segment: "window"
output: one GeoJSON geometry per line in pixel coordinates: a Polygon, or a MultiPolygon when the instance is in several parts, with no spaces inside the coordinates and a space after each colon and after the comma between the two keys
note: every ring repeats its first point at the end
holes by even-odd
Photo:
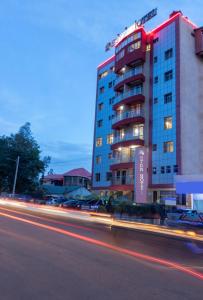
{"type": "Polygon", "coordinates": [[[106,172],[106,181],[110,181],[112,178],[112,173],[110,172],[106,172]]]}
{"type": "Polygon", "coordinates": [[[103,103],[99,103],[98,106],[99,111],[101,111],[103,108],[104,104],[103,103]]]}
{"type": "Polygon", "coordinates": [[[108,83],[108,87],[111,88],[113,85],[112,81],[108,83]]]}
{"type": "Polygon", "coordinates": [[[108,75],[108,71],[104,71],[104,72],[98,75],[99,79],[100,79],[107,76],[108,75]]]}
{"type": "Polygon", "coordinates": [[[158,36],[157,39],[156,37],[153,41],[154,44],[158,42],[159,40],[158,36]]]}
{"type": "Polygon", "coordinates": [[[158,102],[158,98],[156,98],[158,97],[154,98],[154,104],[157,104],[158,102]]]}
{"type": "Polygon", "coordinates": [[[169,117],[165,117],[164,120],[164,129],[167,130],[172,129],[172,118],[170,115],[169,117]]]}
{"type": "Polygon", "coordinates": [[[166,104],[172,102],[172,93],[168,93],[164,95],[164,103],[166,104]]]}
{"type": "Polygon", "coordinates": [[[116,61],[118,61],[122,58],[124,57],[124,53],[125,53],[123,49],[122,51],[117,54],[116,57],[116,61]]]}
{"type": "Polygon", "coordinates": [[[153,167],[153,174],[157,174],[157,168],[155,167],[153,167]]]}
{"type": "Polygon", "coordinates": [[[109,103],[110,105],[114,103],[114,99],[116,98],[113,97],[109,99],[109,103]]]}
{"type": "Polygon", "coordinates": [[[96,156],[96,164],[100,164],[101,162],[101,155],[97,155],[99,156],[96,156]]]}
{"type": "Polygon", "coordinates": [[[100,180],[100,173],[95,173],[95,178],[96,182],[99,182],[100,180]]]}
{"type": "Polygon", "coordinates": [[[152,147],[152,151],[157,151],[157,144],[153,144],[152,147]]]}
{"type": "Polygon", "coordinates": [[[174,150],[174,146],[172,141],[166,141],[168,142],[164,142],[164,153],[171,152],[175,151],[174,150]]]}
{"type": "Polygon", "coordinates": [[[103,123],[103,120],[98,120],[97,122],[97,126],[100,127],[102,127],[103,123]]]}
{"type": "Polygon", "coordinates": [[[108,134],[107,137],[107,144],[112,144],[113,142],[113,134],[108,134]]]}
{"type": "Polygon", "coordinates": [[[110,71],[113,72],[114,72],[115,68],[113,65],[111,68],[110,66],[110,71]]]}
{"type": "Polygon", "coordinates": [[[173,56],[173,49],[171,48],[166,51],[165,52],[165,60],[167,60],[173,56]]]}
{"type": "Polygon", "coordinates": [[[171,173],[171,166],[166,166],[166,173],[171,173]]]}
{"type": "Polygon", "coordinates": [[[100,137],[96,139],[96,147],[98,147],[102,146],[102,138],[100,137]]]}
{"type": "Polygon", "coordinates": [[[148,44],[146,46],[146,51],[150,51],[151,50],[151,46],[152,45],[148,44]]]}
{"type": "Polygon", "coordinates": [[[108,159],[112,159],[113,158],[113,154],[111,153],[112,152],[108,153],[108,159]]]}
{"type": "Polygon", "coordinates": [[[164,76],[164,80],[167,81],[171,80],[173,77],[173,71],[171,70],[166,72],[165,72],[164,76]]]}
{"type": "Polygon", "coordinates": [[[174,173],[178,173],[178,165],[174,165],[173,167],[173,171],[174,173]]]}
{"type": "Polygon", "coordinates": [[[155,64],[156,62],[157,64],[158,59],[156,55],[153,60],[155,64]]]}
{"type": "Polygon", "coordinates": [[[164,174],[165,172],[165,167],[163,166],[161,166],[161,174],[164,174]]]}
{"type": "Polygon", "coordinates": [[[100,87],[99,91],[101,95],[103,92],[104,94],[104,87],[100,87]]]}
{"type": "Polygon", "coordinates": [[[138,41],[132,44],[128,47],[128,52],[133,52],[135,50],[140,48],[141,46],[141,41],[138,41]]]}
{"type": "Polygon", "coordinates": [[[154,84],[158,83],[158,76],[155,76],[154,79],[154,84]]]}

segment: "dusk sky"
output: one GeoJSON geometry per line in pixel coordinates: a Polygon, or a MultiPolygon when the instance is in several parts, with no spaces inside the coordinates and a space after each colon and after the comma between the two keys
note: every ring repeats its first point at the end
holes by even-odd
{"type": "Polygon", "coordinates": [[[93,137],[96,84],[96,71],[97,65],[108,57],[112,55],[112,52],[104,53],[105,44],[128,26],[154,8],[158,7],[158,15],[145,26],[148,30],[165,20],[173,10],[180,10],[196,24],[202,27],[203,23],[202,13],[203,9],[203,0],[176,0],[172,1],[154,0],[131,1],[107,0],[100,1],[86,0],[0,0],[0,34],[1,40],[0,55],[1,59],[0,68],[0,135],[13,133],[17,131],[20,126],[29,120],[34,135],[40,145],[44,155],[50,155],[52,159],[51,167],[56,173],[66,171],[72,168],[84,167],[91,171],[91,157],[93,137]]]}

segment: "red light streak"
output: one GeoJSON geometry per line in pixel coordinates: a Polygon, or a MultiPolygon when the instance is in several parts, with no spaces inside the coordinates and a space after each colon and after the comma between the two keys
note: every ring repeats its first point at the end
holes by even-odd
{"type": "Polygon", "coordinates": [[[146,34],[149,34],[154,33],[154,32],[159,30],[166,25],[174,20],[176,17],[181,15],[181,13],[179,12],[177,13],[173,16],[167,20],[162,23],[158,26],[146,34]]]}
{"type": "Polygon", "coordinates": [[[115,55],[114,55],[109,58],[105,60],[105,61],[98,65],[97,69],[104,67],[106,65],[115,59],[115,55]]]}
{"type": "Polygon", "coordinates": [[[46,221],[60,225],[63,225],[79,229],[82,229],[88,231],[95,232],[97,231],[93,229],[85,226],[77,225],[70,223],[66,222],[58,221],[52,219],[44,218],[46,217],[41,217],[37,216],[22,212],[14,211],[9,209],[3,208],[4,211],[6,211],[20,215],[27,216],[38,219],[46,221]]]}
{"type": "Polygon", "coordinates": [[[203,274],[196,271],[190,268],[185,267],[182,265],[166,260],[147,255],[134,251],[119,247],[91,238],[87,237],[65,230],[51,226],[39,223],[18,217],[4,213],[0,212],[0,215],[8,218],[29,224],[33,225],[37,227],[49,230],[58,233],[63,234],[67,236],[81,240],[85,242],[109,249],[129,256],[137,258],[143,261],[147,261],[164,266],[175,269],[193,277],[203,280],[203,274]]]}

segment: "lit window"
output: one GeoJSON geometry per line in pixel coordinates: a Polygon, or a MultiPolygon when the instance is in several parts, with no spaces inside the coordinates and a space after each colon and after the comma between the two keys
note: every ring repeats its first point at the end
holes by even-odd
{"type": "Polygon", "coordinates": [[[151,46],[152,45],[148,44],[146,46],[146,51],[150,51],[151,50],[151,46]]]}
{"type": "Polygon", "coordinates": [[[99,156],[96,156],[96,163],[99,164],[101,163],[101,155],[97,155],[99,156]]]}
{"type": "Polygon", "coordinates": [[[165,60],[167,60],[173,56],[173,49],[171,48],[166,51],[165,52],[165,60]]]}
{"type": "Polygon", "coordinates": [[[174,145],[172,141],[166,141],[168,142],[164,142],[164,153],[171,152],[175,151],[174,150],[174,145]]]}
{"type": "Polygon", "coordinates": [[[120,139],[124,139],[125,135],[125,130],[123,129],[122,128],[119,132],[120,139]]]}
{"type": "Polygon", "coordinates": [[[108,75],[108,71],[104,71],[104,72],[98,75],[99,79],[100,79],[107,76],[108,75]]]}
{"type": "Polygon", "coordinates": [[[113,72],[114,72],[115,68],[113,65],[111,68],[110,66],[110,71],[113,72]]]}
{"type": "Polygon", "coordinates": [[[104,87],[100,87],[99,91],[101,95],[103,92],[104,94],[104,87]]]}
{"type": "Polygon", "coordinates": [[[136,43],[131,44],[128,48],[128,52],[133,52],[135,50],[140,48],[141,46],[141,41],[137,41],[136,43]]]}
{"type": "Polygon", "coordinates": [[[171,173],[171,166],[166,166],[166,173],[171,173]]]}
{"type": "Polygon", "coordinates": [[[98,147],[102,146],[102,138],[100,137],[96,139],[96,146],[98,147]]]}
{"type": "Polygon", "coordinates": [[[99,103],[98,106],[99,111],[101,111],[103,108],[104,104],[103,103],[99,103]]]}
{"type": "Polygon", "coordinates": [[[166,104],[172,102],[172,93],[167,93],[169,94],[165,94],[164,97],[164,103],[166,104]]]}
{"type": "Polygon", "coordinates": [[[164,129],[167,130],[172,129],[172,118],[170,115],[169,117],[165,117],[164,120],[164,129]]]}
{"type": "Polygon", "coordinates": [[[99,182],[100,180],[100,173],[95,173],[95,178],[96,182],[99,182]]]}
{"type": "Polygon", "coordinates": [[[103,120],[98,120],[97,122],[97,126],[100,127],[102,127],[103,123],[103,120]]]}
{"type": "Polygon", "coordinates": [[[173,77],[173,71],[171,70],[166,72],[165,72],[164,76],[164,80],[167,81],[171,80],[173,77]]]}
{"type": "Polygon", "coordinates": [[[107,137],[107,144],[112,144],[113,142],[113,134],[108,134],[107,137]]]}

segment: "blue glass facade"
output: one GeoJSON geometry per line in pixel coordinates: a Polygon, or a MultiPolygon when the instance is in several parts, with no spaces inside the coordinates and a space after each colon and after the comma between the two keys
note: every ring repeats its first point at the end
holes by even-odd
{"type": "Polygon", "coordinates": [[[110,60],[111,61],[98,69],[97,90],[96,108],[95,127],[94,147],[93,166],[93,188],[104,188],[110,186],[110,178],[108,178],[108,173],[110,170],[110,166],[112,153],[111,146],[111,134],[113,134],[112,125],[112,119],[114,115],[112,108],[114,101],[115,97],[114,86],[115,79],[114,66],[114,61],[110,60]],[[97,146],[97,141],[98,137],[102,139],[102,144],[99,146],[97,146]],[[107,140],[109,136],[109,141],[107,140]]]}
{"type": "Polygon", "coordinates": [[[152,143],[153,147],[152,156],[152,184],[172,184],[174,175],[177,168],[176,163],[176,45],[175,22],[172,23],[155,34],[153,48],[153,85],[152,128],[152,143]]]}

